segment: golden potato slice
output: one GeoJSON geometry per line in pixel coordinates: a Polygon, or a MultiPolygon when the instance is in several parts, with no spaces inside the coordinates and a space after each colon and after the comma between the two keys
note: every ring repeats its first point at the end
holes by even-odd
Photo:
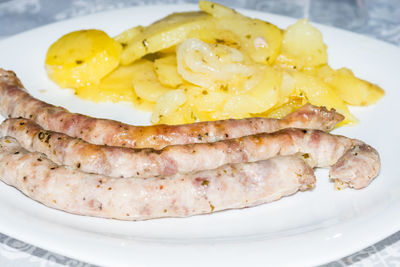
{"type": "Polygon", "coordinates": [[[290,26],[284,31],[282,43],[281,55],[278,56],[277,62],[282,65],[300,69],[307,68],[311,68],[322,65],[327,64],[327,46],[324,44],[321,32],[310,24],[307,19],[300,19],[294,24],[290,26]]]}
{"type": "Polygon", "coordinates": [[[265,110],[275,105],[278,99],[279,95],[279,90],[282,83],[282,74],[271,67],[267,66],[262,66],[261,81],[253,88],[249,90],[246,94],[258,98],[262,101],[265,101],[265,110]]]}
{"type": "Polygon", "coordinates": [[[186,39],[191,31],[202,28],[212,17],[206,13],[202,12],[184,12],[182,13],[174,13],[152,24],[144,29],[143,32],[133,38],[124,49],[121,56],[121,61],[124,65],[129,64],[147,54],[156,52],[168,48],[177,44],[186,39]]]}
{"type": "Polygon", "coordinates": [[[318,106],[324,106],[329,109],[333,108],[346,117],[342,123],[340,124],[355,123],[357,120],[349,111],[346,105],[342,99],[332,87],[317,77],[299,72],[293,72],[292,74],[295,81],[295,85],[298,96],[303,96],[312,104],[318,106]]]}
{"type": "Polygon", "coordinates": [[[289,98],[294,94],[296,89],[295,86],[295,81],[290,72],[282,70],[280,70],[282,76],[280,88],[280,93],[279,98],[278,105],[280,105],[289,101],[289,98]]]}
{"type": "Polygon", "coordinates": [[[344,68],[339,69],[335,71],[331,69],[331,71],[329,66],[325,66],[319,70],[318,74],[322,79],[333,87],[345,102],[351,105],[359,106],[363,106],[370,105],[376,103],[379,99],[383,97],[384,91],[378,86],[361,79],[355,77],[353,73],[350,69],[344,68]]]}
{"type": "Polygon", "coordinates": [[[226,103],[222,112],[222,119],[226,119],[231,118],[239,119],[247,117],[250,117],[251,112],[252,113],[256,113],[260,112],[260,106],[263,106],[262,105],[258,100],[258,99],[248,95],[237,95],[229,98],[226,103]]]}
{"type": "Polygon", "coordinates": [[[81,87],[76,88],[76,94],[81,98],[96,102],[104,102],[108,101],[115,102],[125,101],[129,102],[133,102],[136,107],[142,110],[146,110],[150,111],[154,108],[154,104],[138,97],[133,89],[132,78],[134,74],[138,69],[136,65],[129,66],[120,66],[105,77],[101,80],[99,84],[81,87]]]}
{"type": "Polygon", "coordinates": [[[60,86],[64,88],[74,88],[98,83],[102,78],[118,66],[120,60],[121,50],[121,45],[110,37],[105,32],[98,30],[82,30],[69,33],[63,36],[52,44],[47,53],[45,62],[48,75],[53,80],[60,86]]]}
{"type": "MultiPolygon", "coordinates": [[[[222,29],[218,27],[218,23],[214,23],[213,24],[211,20],[206,26],[198,30],[189,33],[189,38],[196,38],[201,40],[207,43],[214,44],[221,44],[226,45],[233,48],[239,49],[241,48],[240,39],[236,34],[231,31],[226,29],[222,29]]],[[[217,22],[217,20],[214,21],[217,22]]]]}
{"type": "Polygon", "coordinates": [[[301,107],[307,103],[307,101],[304,97],[300,97],[292,96],[294,97],[290,97],[288,101],[263,113],[257,114],[257,116],[272,118],[280,119],[293,112],[301,107]]]}
{"type": "Polygon", "coordinates": [[[136,26],[129,29],[114,37],[114,41],[115,40],[121,44],[123,48],[124,47],[127,46],[128,42],[129,42],[135,37],[144,31],[144,27],[142,26],[136,26]]]}
{"type": "Polygon", "coordinates": [[[271,64],[274,62],[280,51],[282,37],[281,30],[276,26],[260,20],[247,18],[238,14],[235,18],[225,18],[218,20],[217,27],[214,40],[215,43],[224,44],[238,49],[242,51],[251,58],[254,62],[267,64],[271,64]],[[227,34],[228,30],[233,34],[227,34]]]}
{"type": "Polygon", "coordinates": [[[162,85],[159,81],[154,70],[153,62],[146,60],[139,60],[132,65],[138,70],[134,74],[132,79],[133,81],[133,86],[136,93],[139,97],[151,102],[155,103],[160,96],[166,93],[172,89],[162,85]]]}
{"type": "Polygon", "coordinates": [[[279,99],[279,90],[281,82],[281,77],[280,73],[274,70],[273,68],[265,66],[264,70],[262,74],[262,79],[259,84],[245,93],[231,96],[227,101],[223,109],[223,114],[225,114],[225,118],[233,117],[234,118],[243,118],[253,114],[264,112],[269,109],[276,105],[279,99]]]}
{"type": "Polygon", "coordinates": [[[198,121],[211,121],[220,120],[221,116],[219,116],[219,113],[221,113],[221,111],[205,112],[201,112],[197,111],[195,114],[195,115],[198,119],[198,121]]]}
{"type": "Polygon", "coordinates": [[[234,15],[238,13],[233,9],[227,7],[220,4],[208,1],[200,0],[199,3],[199,9],[211,15],[216,18],[221,18],[234,16],[234,15]]]}
{"type": "Polygon", "coordinates": [[[241,50],[246,52],[252,60],[258,63],[267,63],[272,64],[280,52],[282,40],[282,33],[280,29],[274,25],[264,21],[256,19],[252,19],[238,14],[234,17],[230,18],[222,18],[217,26],[221,27],[226,30],[230,30],[238,36],[241,50]]]}
{"type": "Polygon", "coordinates": [[[187,98],[185,104],[175,111],[161,118],[159,123],[172,124],[192,123],[198,121],[205,121],[216,120],[221,119],[222,109],[224,104],[226,100],[229,96],[229,94],[225,92],[218,92],[212,91],[199,87],[195,85],[185,83],[178,88],[183,90],[187,98]]]}
{"type": "Polygon", "coordinates": [[[257,19],[252,19],[238,13],[234,10],[216,3],[205,1],[200,1],[199,4],[200,9],[216,18],[216,29],[229,30],[237,36],[236,41],[227,40],[227,43],[222,35],[216,38],[217,43],[229,45],[235,44],[234,48],[238,48],[238,42],[240,48],[246,52],[251,58],[253,60],[258,63],[273,63],[280,51],[282,40],[282,31],[276,26],[267,22],[257,19]]]}
{"type": "Polygon", "coordinates": [[[213,111],[221,109],[224,105],[228,97],[227,93],[218,92],[203,90],[201,94],[197,97],[195,102],[193,102],[193,106],[196,111],[201,112],[213,112],[213,111]]]}
{"type": "Polygon", "coordinates": [[[184,84],[179,88],[182,88],[186,94],[188,99],[187,103],[192,107],[196,114],[212,112],[222,109],[223,106],[230,95],[226,92],[214,91],[203,88],[197,86],[184,84]]]}
{"type": "Polygon", "coordinates": [[[79,97],[90,100],[96,102],[113,101],[111,102],[126,101],[133,101],[134,97],[136,96],[132,85],[132,77],[134,68],[131,66],[127,67],[119,67],[101,80],[99,84],[76,88],[76,93],[79,97]]]}
{"type": "Polygon", "coordinates": [[[162,85],[168,86],[171,87],[176,87],[183,83],[183,81],[182,77],[178,74],[177,69],[177,63],[176,54],[172,54],[155,60],[154,63],[154,70],[157,75],[158,79],[162,85]]]}
{"type": "Polygon", "coordinates": [[[158,123],[162,117],[167,117],[172,113],[178,110],[179,107],[183,105],[186,101],[186,96],[183,90],[182,89],[178,89],[176,90],[171,90],[160,96],[157,101],[156,105],[151,118],[151,122],[154,123],[158,123]]]}
{"type": "Polygon", "coordinates": [[[197,117],[192,109],[189,105],[184,104],[184,105],[179,107],[177,110],[173,111],[166,116],[162,116],[160,119],[159,124],[167,124],[171,125],[184,124],[193,123],[197,121],[198,121],[198,117],[197,117]]]}

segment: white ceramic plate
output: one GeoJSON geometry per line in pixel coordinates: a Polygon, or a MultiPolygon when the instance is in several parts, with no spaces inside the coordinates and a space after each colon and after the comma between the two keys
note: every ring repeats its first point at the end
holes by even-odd
{"type": "MultiPolygon", "coordinates": [[[[397,154],[400,150],[398,118],[400,111],[399,99],[400,49],[391,45],[351,33],[318,25],[328,46],[330,64],[334,67],[348,66],[359,76],[378,84],[386,90],[386,96],[376,105],[366,108],[352,109],[361,122],[355,126],[342,128],[334,132],[363,140],[377,148],[382,157],[382,170],[380,175],[368,188],[358,191],[352,190],[334,191],[332,183],[328,183],[327,171],[317,171],[318,182],[315,190],[296,194],[276,202],[252,208],[222,212],[182,219],[162,219],[139,222],[129,222],[79,216],[48,208],[28,198],[12,187],[0,183],[0,232],[52,251],[99,265],[116,266],[203,266],[211,264],[225,266],[289,266],[316,265],[335,260],[367,247],[400,229],[400,170],[397,154]]],[[[130,105],[114,104],[95,104],[77,99],[70,91],[58,89],[47,77],[44,68],[44,59],[48,46],[65,33],[82,28],[101,28],[112,36],[129,27],[139,24],[145,25],[172,12],[188,10],[198,10],[196,6],[188,5],[172,6],[149,6],[120,10],[78,18],[50,25],[27,32],[0,42],[0,67],[15,71],[33,95],[48,102],[66,107],[71,111],[138,124],[148,124],[150,114],[137,112],[130,105]]],[[[258,12],[242,11],[246,14],[270,21],[284,28],[295,21],[291,19],[258,12]]]]}

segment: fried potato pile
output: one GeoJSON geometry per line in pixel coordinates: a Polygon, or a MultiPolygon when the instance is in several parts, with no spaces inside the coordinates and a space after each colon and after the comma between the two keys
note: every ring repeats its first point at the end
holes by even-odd
{"type": "Polygon", "coordinates": [[[83,30],[70,33],[60,38],[49,48],[46,59],[46,67],[49,77],[62,87],[74,88],[79,97],[93,101],[129,101],[139,108],[152,111],[152,123],[179,124],[202,121],[259,116],[280,118],[309,102],[314,105],[334,108],[347,117],[342,124],[353,123],[357,120],[349,111],[347,105],[365,106],[375,103],[384,95],[384,91],[376,85],[355,77],[351,70],[345,68],[334,70],[327,63],[327,46],[323,43],[322,33],[303,18],[283,31],[274,25],[264,21],[247,17],[227,7],[207,1],[199,1],[200,12],[174,13],[146,27],[138,26],[129,29],[113,38],[98,30],[83,30]]]}

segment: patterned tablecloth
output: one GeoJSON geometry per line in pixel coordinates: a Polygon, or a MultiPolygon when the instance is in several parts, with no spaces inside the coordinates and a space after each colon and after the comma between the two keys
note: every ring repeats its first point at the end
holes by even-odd
{"type": "MultiPolygon", "coordinates": [[[[400,46],[400,0],[394,0],[297,0],[221,0],[217,2],[235,7],[246,8],[280,14],[297,18],[307,17],[312,21],[346,29],[373,37],[400,46]]],[[[0,39],[10,36],[23,31],[56,21],[106,10],[109,10],[138,5],[165,3],[197,3],[197,0],[180,1],[176,0],[58,0],[0,0],[0,39]]],[[[43,250],[0,233],[0,266],[4,267],[27,266],[73,266],[80,267],[93,265],[82,262],[43,250]]],[[[341,259],[324,265],[325,267],[348,266],[400,266],[400,231],[391,236],[365,249],[341,259]]]]}

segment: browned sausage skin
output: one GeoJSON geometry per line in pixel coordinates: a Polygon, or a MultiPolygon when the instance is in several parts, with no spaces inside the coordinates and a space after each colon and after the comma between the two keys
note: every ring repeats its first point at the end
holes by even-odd
{"type": "Polygon", "coordinates": [[[190,124],[172,126],[166,125],[142,126],[134,126],[111,120],[94,118],[80,114],[72,113],[61,107],[57,107],[34,98],[26,91],[14,72],[0,69],[0,112],[4,117],[13,118],[21,117],[33,120],[45,129],[66,134],[73,137],[77,137],[94,144],[135,148],[149,148],[160,149],[168,145],[215,142],[222,140],[266,132],[271,132],[290,127],[330,130],[345,117],[333,110],[307,105],[295,112],[280,120],[261,118],[252,118],[237,120],[229,120],[209,122],[202,122],[190,124]]]}
{"type": "Polygon", "coordinates": [[[30,151],[36,151],[44,153],[52,160],[59,164],[70,165],[87,172],[91,172],[116,177],[150,177],[170,175],[217,168],[225,164],[233,163],[254,162],[282,155],[300,155],[313,167],[328,167],[332,166],[331,175],[335,180],[351,176],[348,172],[353,172],[354,178],[345,182],[352,187],[359,188],[366,186],[378,173],[380,166],[379,156],[376,150],[360,141],[342,136],[334,135],[321,131],[290,128],[271,133],[267,133],[226,140],[213,143],[178,145],[166,147],[161,150],[145,149],[139,149],[94,145],[79,139],[70,137],[64,134],[44,130],[32,121],[25,119],[8,119],[1,124],[0,131],[2,136],[11,136],[17,139],[22,146],[30,151]]]}
{"type": "Polygon", "coordinates": [[[50,207],[77,214],[126,220],[141,220],[164,217],[181,217],[214,212],[228,209],[248,207],[277,200],[284,196],[312,188],[315,182],[315,178],[312,168],[301,159],[294,156],[278,157],[265,161],[254,163],[247,163],[226,165],[217,169],[188,174],[179,174],[165,178],[131,179],[112,178],[83,172],[58,165],[48,159],[41,153],[25,151],[13,138],[0,138],[0,179],[6,183],[15,187],[31,198],[50,207]]]}

